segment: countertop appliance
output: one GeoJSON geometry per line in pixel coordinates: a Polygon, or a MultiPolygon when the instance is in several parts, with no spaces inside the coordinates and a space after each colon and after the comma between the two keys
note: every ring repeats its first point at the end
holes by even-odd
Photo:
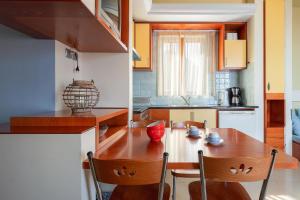
{"type": "Polygon", "coordinates": [[[261,141],[262,139],[257,131],[256,115],[256,111],[254,110],[251,110],[247,111],[219,111],[219,128],[233,128],[238,130],[252,137],[261,141]]]}
{"type": "Polygon", "coordinates": [[[242,100],[241,89],[238,87],[230,87],[232,88],[228,88],[228,94],[229,102],[231,106],[238,106],[242,105],[242,100]]]}

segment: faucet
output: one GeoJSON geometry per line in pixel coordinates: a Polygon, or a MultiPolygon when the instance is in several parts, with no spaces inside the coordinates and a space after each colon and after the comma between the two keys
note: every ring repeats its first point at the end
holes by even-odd
{"type": "Polygon", "coordinates": [[[191,102],[191,96],[185,96],[187,97],[183,96],[180,96],[184,101],[186,105],[190,106],[191,104],[190,100],[191,102]]]}

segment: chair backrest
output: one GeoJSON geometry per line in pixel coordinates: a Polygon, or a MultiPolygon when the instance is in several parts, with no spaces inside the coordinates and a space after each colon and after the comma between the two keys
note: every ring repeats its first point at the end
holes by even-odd
{"type": "Polygon", "coordinates": [[[97,193],[98,197],[101,196],[101,190],[98,185],[97,181],[110,184],[123,185],[145,185],[149,184],[160,183],[159,198],[160,200],[163,195],[163,191],[165,182],[166,168],[168,157],[168,153],[163,153],[163,160],[151,161],[120,160],[101,160],[93,157],[92,152],[89,152],[88,155],[90,167],[93,175],[94,182],[96,189],[97,193]]]}
{"type": "Polygon", "coordinates": [[[157,120],[143,120],[139,121],[131,121],[130,123],[130,127],[133,128],[143,128],[152,123],[156,121],[159,121],[157,120]]]}
{"type": "MultiPolygon", "coordinates": [[[[264,198],[268,181],[272,171],[277,151],[273,149],[269,156],[260,158],[248,157],[224,158],[217,158],[207,157],[203,156],[203,152],[201,151],[198,152],[199,157],[200,175],[201,179],[202,195],[206,195],[206,187],[205,180],[207,179],[215,181],[228,182],[248,182],[264,180],[263,185],[261,192],[260,199],[264,198]]],[[[206,200],[206,198],[202,197],[203,200],[206,200]]]]}
{"type": "Polygon", "coordinates": [[[200,129],[206,128],[205,126],[206,122],[204,121],[205,122],[189,121],[184,121],[182,122],[172,122],[171,125],[172,128],[187,128],[191,126],[195,126],[199,128],[200,129]]]}

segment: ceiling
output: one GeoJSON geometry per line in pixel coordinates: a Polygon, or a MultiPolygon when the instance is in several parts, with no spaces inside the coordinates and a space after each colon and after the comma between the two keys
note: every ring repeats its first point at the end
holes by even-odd
{"type": "MultiPolygon", "coordinates": [[[[174,21],[179,22],[218,22],[241,21],[246,21],[255,14],[255,4],[249,3],[248,4],[242,3],[225,3],[221,4],[211,3],[164,3],[155,3],[155,1],[176,1],[174,0],[153,0],[154,2],[152,4],[152,0],[133,0],[133,16],[134,20],[139,21],[143,21],[170,22],[174,21]]],[[[240,0],[230,0],[233,1],[242,1],[240,0]]],[[[180,1],[187,2],[182,0],[176,0],[180,1]]],[[[191,1],[197,1],[195,0],[188,0],[191,1]]],[[[200,0],[203,1],[209,1],[207,0],[200,0]]],[[[222,1],[220,0],[213,0],[216,1],[222,1]]]]}

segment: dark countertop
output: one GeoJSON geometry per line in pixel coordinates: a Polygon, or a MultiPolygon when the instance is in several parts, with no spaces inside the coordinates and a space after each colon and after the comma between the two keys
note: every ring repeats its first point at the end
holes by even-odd
{"type": "Polygon", "coordinates": [[[135,105],[133,111],[134,114],[138,114],[143,112],[148,109],[216,109],[220,111],[237,111],[254,110],[260,107],[256,106],[243,105],[241,106],[225,106],[209,105],[205,106],[199,105],[189,105],[191,106],[185,105],[151,105],[147,106],[139,106],[135,107],[135,105]]]}

